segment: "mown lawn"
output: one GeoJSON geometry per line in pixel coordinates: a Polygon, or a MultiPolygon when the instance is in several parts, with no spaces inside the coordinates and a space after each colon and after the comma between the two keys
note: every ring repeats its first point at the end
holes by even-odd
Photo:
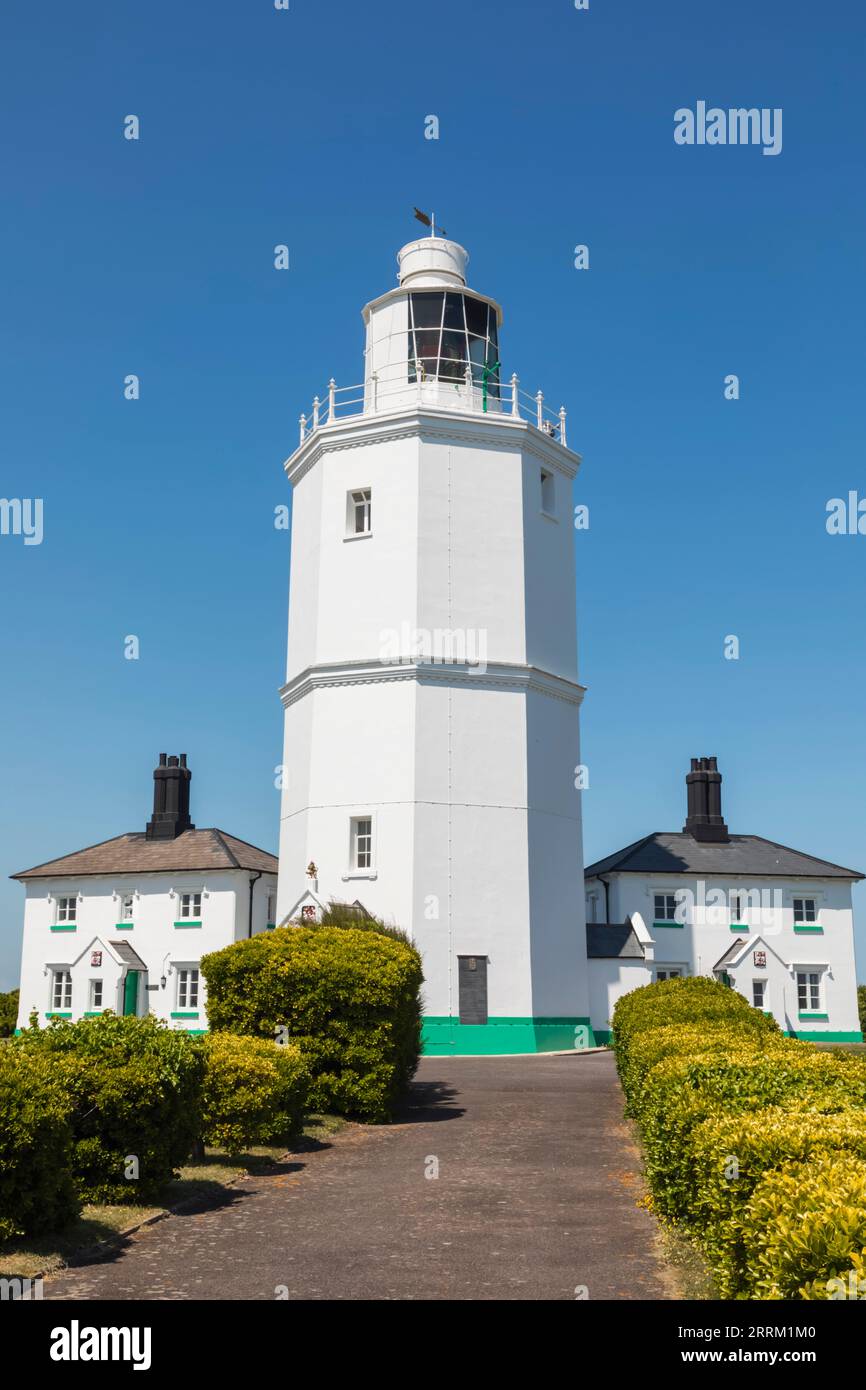
{"type": "Polygon", "coordinates": [[[117,1205],[85,1205],[79,1218],[63,1230],[35,1239],[12,1242],[0,1247],[0,1277],[30,1278],[55,1272],[84,1255],[110,1245],[125,1231],[187,1205],[207,1205],[218,1202],[233,1183],[245,1175],[266,1172],[288,1154],[325,1145],[330,1137],[345,1126],[346,1122],[338,1116],[310,1116],[301,1136],[288,1150],[286,1145],[257,1146],[233,1158],[218,1149],[207,1149],[203,1160],[188,1164],[181,1168],[178,1178],[168,1185],[163,1195],[163,1204],[155,1206],[117,1205]]]}

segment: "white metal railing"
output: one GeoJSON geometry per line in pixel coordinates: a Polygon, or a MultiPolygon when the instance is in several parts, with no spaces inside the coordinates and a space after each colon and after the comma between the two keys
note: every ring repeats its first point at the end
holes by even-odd
{"type": "Polygon", "coordinates": [[[534,396],[522,390],[516,372],[507,383],[501,383],[487,368],[463,359],[450,361],[448,365],[453,374],[429,373],[422,358],[389,365],[372,374],[366,382],[339,388],[332,377],[323,393],[315,396],[309,413],[300,415],[300,444],[315,430],[347,417],[384,411],[404,403],[431,404],[472,413],[489,413],[519,418],[567,447],[565,407],[555,412],[545,405],[541,389],[534,396]]]}

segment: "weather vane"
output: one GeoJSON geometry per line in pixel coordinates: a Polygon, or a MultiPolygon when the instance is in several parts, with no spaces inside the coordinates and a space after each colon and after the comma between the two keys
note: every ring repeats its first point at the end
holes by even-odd
{"type": "MultiPolygon", "coordinates": [[[[425,225],[431,227],[431,237],[436,237],[436,231],[435,214],[428,215],[416,207],[414,207],[414,217],[425,225]]],[[[447,233],[444,228],[440,226],[439,233],[442,237],[446,237],[447,233]]]]}

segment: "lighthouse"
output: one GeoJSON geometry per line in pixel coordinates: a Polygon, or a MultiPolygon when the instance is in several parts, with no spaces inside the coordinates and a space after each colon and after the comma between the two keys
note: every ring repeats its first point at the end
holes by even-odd
{"type": "Polygon", "coordinates": [[[315,916],[328,900],[353,903],[405,929],[424,957],[424,1051],[440,1055],[522,1053],[591,1045],[586,960],[580,791],[579,712],[584,688],[578,683],[572,485],[581,459],[567,445],[566,415],[503,368],[502,307],[467,284],[468,252],[456,242],[433,234],[399,250],[397,285],[363,307],[366,341],[362,382],[344,387],[331,379],[301,416],[298,445],[284,465],[293,493],[287,675],[281,694],[285,715],[277,921],[315,916]]]}

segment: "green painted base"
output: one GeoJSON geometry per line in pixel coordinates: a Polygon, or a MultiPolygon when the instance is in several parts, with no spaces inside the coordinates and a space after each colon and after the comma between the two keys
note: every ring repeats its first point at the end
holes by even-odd
{"type": "Polygon", "coordinates": [[[595,1042],[589,1018],[491,1017],[486,1024],[461,1024],[458,1018],[427,1016],[422,1021],[422,1053],[426,1056],[460,1056],[537,1053],[582,1049],[594,1046],[595,1042]]]}
{"type": "Polygon", "coordinates": [[[826,1042],[846,1042],[859,1043],[864,1041],[863,1035],[860,1031],[839,1032],[816,1030],[807,1030],[797,1029],[791,1036],[804,1040],[812,1040],[826,1042]]]}

